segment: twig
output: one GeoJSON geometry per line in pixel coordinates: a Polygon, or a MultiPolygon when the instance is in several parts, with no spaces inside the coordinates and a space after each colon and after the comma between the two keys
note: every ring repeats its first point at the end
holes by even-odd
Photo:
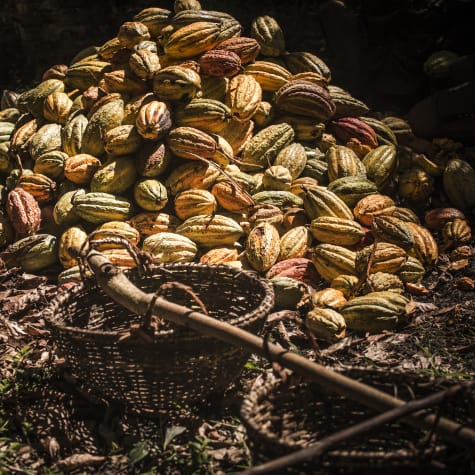
{"type": "Polygon", "coordinates": [[[388,411],[370,418],[364,421],[337,432],[323,439],[318,443],[297,451],[244,471],[238,473],[241,475],[260,475],[272,473],[282,473],[283,470],[291,466],[312,460],[322,455],[332,447],[342,442],[372,430],[382,425],[396,420],[415,412],[443,403],[449,398],[453,397],[461,392],[475,387],[475,381],[471,381],[473,382],[457,384],[445,390],[440,391],[427,397],[411,401],[400,407],[392,409],[388,411]]]}
{"type": "MultiPolygon", "coordinates": [[[[276,361],[290,369],[309,379],[325,386],[327,390],[334,392],[378,411],[383,411],[405,405],[403,401],[377,389],[339,374],[332,370],[289,351],[278,345],[270,343],[264,345],[262,338],[240,328],[158,297],[153,307],[154,314],[188,328],[238,347],[242,347],[262,356],[269,355],[272,361],[276,361]]],[[[148,309],[154,294],[146,294],[129,281],[123,272],[119,270],[97,251],[91,250],[87,257],[88,265],[94,273],[99,286],[116,302],[136,314],[143,315],[148,309]]],[[[475,431],[461,424],[441,417],[435,429],[437,434],[458,445],[475,448],[475,431]]],[[[428,430],[433,426],[436,415],[415,415],[407,417],[404,421],[416,427],[428,430]]]]}

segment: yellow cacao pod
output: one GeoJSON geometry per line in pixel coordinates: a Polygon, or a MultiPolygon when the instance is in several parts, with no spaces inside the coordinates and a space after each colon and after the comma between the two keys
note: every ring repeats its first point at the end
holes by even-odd
{"type": "Polygon", "coordinates": [[[346,333],[346,322],[344,317],[338,312],[330,308],[326,308],[314,307],[311,311],[307,313],[305,320],[305,325],[316,338],[320,338],[331,342],[335,342],[345,337],[346,333]]]}
{"type": "Polygon", "coordinates": [[[253,268],[259,272],[263,272],[271,268],[277,261],[280,251],[280,241],[279,234],[275,226],[274,226],[268,222],[263,222],[253,228],[247,238],[246,243],[246,257],[253,268]]]}
{"type": "Polygon", "coordinates": [[[217,202],[214,195],[207,190],[195,189],[191,188],[176,195],[174,203],[175,214],[182,220],[185,220],[192,216],[201,215],[212,215],[217,210],[217,202]]]}
{"type": "Polygon", "coordinates": [[[243,234],[243,229],[234,219],[221,215],[200,215],[191,217],[184,221],[181,225],[177,227],[177,233],[187,237],[199,245],[206,247],[213,247],[234,244],[243,234]]]}
{"type": "Polygon", "coordinates": [[[71,254],[71,249],[74,248],[87,250],[89,246],[85,248],[83,247],[88,240],[88,236],[84,229],[80,226],[74,226],[67,229],[60,237],[58,251],[59,259],[64,268],[70,268],[78,264],[75,254],[71,254]]]}
{"type": "Polygon", "coordinates": [[[197,254],[197,247],[195,243],[188,238],[179,234],[167,232],[163,232],[151,235],[144,239],[142,250],[150,253],[154,263],[188,262],[192,262],[197,254]]]}

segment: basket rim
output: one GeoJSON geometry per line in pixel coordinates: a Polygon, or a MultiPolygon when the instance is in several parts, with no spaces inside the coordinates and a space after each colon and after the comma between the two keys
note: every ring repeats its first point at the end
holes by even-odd
{"type": "MultiPolygon", "coordinates": [[[[153,277],[153,273],[158,269],[178,269],[197,268],[214,272],[224,272],[232,274],[234,278],[243,274],[252,281],[252,285],[259,286],[263,289],[264,294],[263,298],[256,308],[236,318],[231,319],[228,323],[235,325],[253,319],[260,314],[267,315],[272,309],[274,305],[274,291],[270,282],[262,277],[255,271],[238,269],[221,264],[217,265],[210,265],[190,262],[192,263],[175,263],[153,264],[148,272],[140,277],[137,269],[120,269],[127,277],[134,275],[142,278],[153,277]]],[[[100,289],[94,277],[86,281],[80,281],[74,287],[57,294],[44,310],[44,315],[45,321],[59,331],[65,331],[83,336],[116,338],[121,336],[129,331],[129,329],[117,330],[95,330],[62,324],[63,320],[56,316],[55,312],[77,294],[85,290],[88,283],[92,281],[96,288],[100,289]]],[[[173,329],[161,330],[153,334],[154,339],[161,338],[174,335],[177,332],[173,329]]],[[[188,338],[181,336],[183,340],[194,340],[196,336],[188,338]]],[[[114,302],[112,298],[109,299],[114,302]]]]}

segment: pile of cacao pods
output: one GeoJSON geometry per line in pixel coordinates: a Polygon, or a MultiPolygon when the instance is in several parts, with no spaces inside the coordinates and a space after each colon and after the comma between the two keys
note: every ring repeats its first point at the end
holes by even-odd
{"type": "Polygon", "coordinates": [[[346,327],[358,331],[377,331],[394,328],[403,317],[408,299],[404,295],[438,260],[438,246],[432,232],[436,232],[445,250],[452,250],[455,259],[468,257],[471,229],[464,215],[475,206],[475,172],[464,158],[462,146],[445,138],[434,142],[438,154],[433,160],[398,142],[412,133],[408,124],[399,117],[374,118],[365,104],[331,82],[331,71],[320,58],[309,52],[286,52],[284,32],[272,16],[256,17],[246,38],[238,21],[224,12],[203,10],[197,0],[176,0],[173,11],[149,7],[121,26],[115,39],[79,52],[68,65],[56,65],[46,71],[40,84],[20,94],[5,90],[1,101],[0,128],[0,249],[8,248],[16,256],[13,264],[36,273],[60,262],[64,269],[57,278],[60,285],[81,277],[70,245],[87,246],[88,240],[120,267],[134,267],[137,259],[115,238],[122,237],[157,263],[192,262],[230,265],[259,272],[273,282],[278,307],[295,309],[304,296],[312,303],[305,324],[316,336],[333,341],[344,336],[346,327]],[[422,225],[415,211],[429,202],[435,179],[441,179],[451,206],[429,210],[422,225]]]}

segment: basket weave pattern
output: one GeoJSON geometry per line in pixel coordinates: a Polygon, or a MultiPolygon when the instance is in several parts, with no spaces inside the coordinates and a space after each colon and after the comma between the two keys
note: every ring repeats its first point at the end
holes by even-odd
{"type": "MultiPolygon", "coordinates": [[[[55,299],[47,309],[47,315],[57,347],[57,353],[66,358],[74,374],[87,388],[106,399],[124,403],[127,411],[133,413],[158,413],[172,411],[184,405],[201,402],[215,393],[220,393],[236,379],[249,355],[248,351],[200,334],[194,331],[168,323],[153,334],[153,341],[148,342],[131,338],[122,339],[131,324],[141,324],[142,317],[131,313],[113,301],[96,285],[89,286],[81,283],[55,299]]],[[[147,276],[141,277],[135,272],[127,272],[129,279],[143,291],[153,293],[164,283],[174,281],[189,286],[204,304],[210,316],[257,334],[273,305],[273,294],[270,285],[253,273],[243,272],[224,266],[207,266],[196,264],[175,264],[164,266],[155,266],[147,276]]],[[[198,311],[202,311],[193,297],[179,288],[171,287],[164,290],[160,295],[170,301],[198,311]]]]}
{"type": "MultiPolygon", "coordinates": [[[[253,387],[244,399],[241,408],[241,416],[247,428],[252,452],[255,458],[254,463],[261,463],[316,443],[320,440],[340,430],[367,419],[376,414],[363,406],[337,395],[327,392],[319,385],[312,383],[302,383],[290,387],[269,373],[261,382],[253,387]]],[[[349,440],[330,451],[321,460],[287,469],[289,473],[312,473],[316,474],[339,473],[351,473],[381,468],[423,467],[433,459],[445,458],[446,446],[442,444],[422,444],[425,434],[422,430],[414,429],[403,424],[393,423],[354,439],[349,440]]],[[[405,400],[426,396],[438,390],[447,389],[449,383],[415,375],[373,370],[355,369],[344,371],[344,374],[405,400]]],[[[451,401],[450,406],[445,408],[453,419],[474,426],[474,421],[464,401],[451,401]]]]}

